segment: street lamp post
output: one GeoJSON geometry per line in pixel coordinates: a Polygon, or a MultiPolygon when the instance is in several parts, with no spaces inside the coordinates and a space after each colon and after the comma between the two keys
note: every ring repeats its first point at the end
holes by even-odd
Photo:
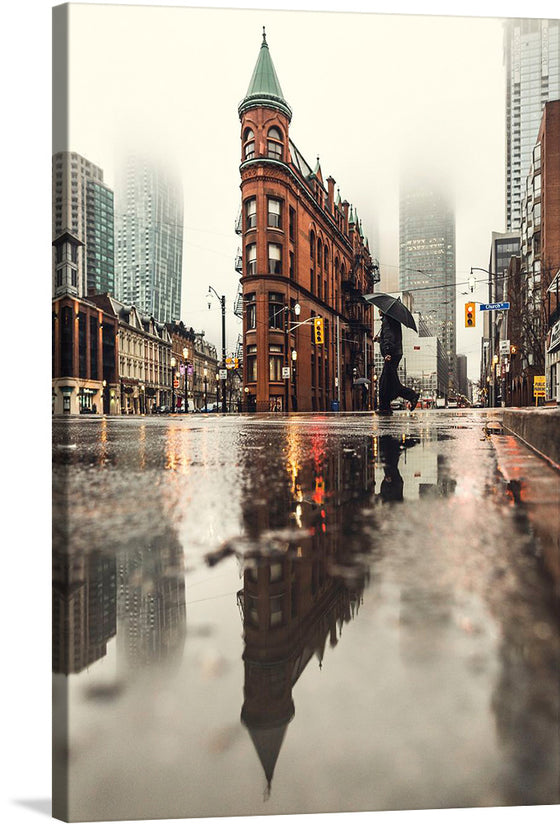
{"type": "Polygon", "coordinates": [[[174,412],[175,404],[175,395],[174,390],[175,372],[176,360],[174,356],[171,359],[171,412],[174,412]]]}
{"type": "MultiPolygon", "coordinates": [[[[488,395],[488,407],[494,407],[496,400],[495,378],[494,355],[495,357],[494,340],[495,332],[494,315],[494,311],[489,311],[489,343],[490,345],[489,358],[490,371],[491,379],[488,383],[489,390],[488,395]]],[[[496,296],[496,289],[492,289],[493,284],[498,276],[498,274],[480,267],[471,267],[470,273],[472,277],[473,271],[481,271],[488,275],[488,300],[489,304],[493,303],[496,296]]],[[[472,292],[473,284],[469,279],[469,286],[472,292]]]]}
{"type": "Polygon", "coordinates": [[[204,377],[203,381],[204,385],[204,411],[207,412],[207,391],[208,387],[207,366],[207,362],[205,362],[204,370],[203,373],[204,377]]]}
{"type": "Polygon", "coordinates": [[[292,363],[292,369],[293,391],[293,411],[297,413],[297,373],[296,369],[297,359],[297,350],[293,348],[291,353],[292,363]]]}
{"type": "MultiPolygon", "coordinates": [[[[289,346],[289,333],[295,330],[299,324],[295,324],[293,327],[289,327],[289,322],[290,306],[286,305],[284,308],[284,365],[289,371],[290,365],[288,352],[289,346]]],[[[284,380],[285,386],[285,409],[288,414],[290,406],[289,399],[289,391],[290,379],[288,375],[284,380]]],[[[298,318],[301,310],[300,303],[295,303],[293,307],[293,312],[296,318],[298,318]]],[[[297,396],[295,393],[295,381],[294,383],[294,394],[295,396],[294,411],[297,411],[297,396]]],[[[295,360],[292,353],[292,357],[294,361],[293,365],[295,370],[295,360]]],[[[296,358],[298,353],[294,350],[296,358]]]]}
{"type": "MultiPolygon", "coordinates": [[[[222,327],[222,362],[221,366],[222,370],[226,370],[226,337],[225,314],[225,295],[220,296],[213,287],[209,285],[208,290],[208,305],[210,309],[211,294],[213,293],[219,300],[221,305],[222,327]]],[[[226,396],[226,379],[222,379],[222,412],[227,413],[226,396]]]]}
{"type": "Polygon", "coordinates": [[[183,350],[184,370],[183,374],[184,382],[183,392],[184,396],[183,402],[184,406],[184,412],[187,413],[188,411],[188,357],[189,351],[187,347],[184,347],[183,350]]]}

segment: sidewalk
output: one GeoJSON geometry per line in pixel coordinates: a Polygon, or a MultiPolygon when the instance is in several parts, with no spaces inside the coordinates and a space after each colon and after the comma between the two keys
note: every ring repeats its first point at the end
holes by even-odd
{"type": "Polygon", "coordinates": [[[497,455],[499,471],[504,480],[512,503],[528,520],[534,539],[533,550],[542,560],[544,567],[553,580],[556,596],[560,598],[560,547],[559,543],[560,523],[560,476],[557,470],[545,462],[530,448],[526,446],[515,437],[506,433],[490,435],[497,455]]]}
{"type": "Polygon", "coordinates": [[[556,469],[560,470],[560,407],[555,407],[535,409],[514,409],[506,408],[502,410],[502,417],[504,429],[516,436],[550,462],[556,469]]]}

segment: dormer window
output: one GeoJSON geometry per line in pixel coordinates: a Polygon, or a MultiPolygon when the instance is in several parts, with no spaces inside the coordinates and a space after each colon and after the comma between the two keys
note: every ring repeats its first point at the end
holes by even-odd
{"type": "Polygon", "coordinates": [[[275,127],[271,127],[268,132],[267,139],[267,157],[282,160],[282,135],[279,129],[275,127]]]}
{"type": "Polygon", "coordinates": [[[244,139],[243,154],[244,160],[249,160],[254,158],[255,154],[255,150],[254,133],[252,129],[247,129],[244,135],[244,139]]]}

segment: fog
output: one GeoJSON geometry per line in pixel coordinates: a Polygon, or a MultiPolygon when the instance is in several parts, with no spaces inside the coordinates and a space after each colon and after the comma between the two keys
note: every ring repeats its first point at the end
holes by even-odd
{"type": "MultiPolygon", "coordinates": [[[[220,310],[217,300],[209,311],[206,296],[209,285],[226,296],[228,349],[234,347],[242,325],[232,312],[239,279],[233,264],[240,241],[233,231],[240,204],[240,125],[236,107],[245,95],[260,48],[263,27],[283,93],[293,112],[289,135],[312,167],[319,156],[324,178],[332,174],[342,197],[354,205],[384,277],[398,272],[398,194],[401,177],[430,172],[453,195],[456,211],[458,352],[469,355],[469,378],[479,376],[480,330],[462,329],[463,285],[472,266],[487,268],[492,231],[505,231],[504,171],[505,125],[505,88],[502,20],[495,18],[413,16],[363,13],[186,8],[174,7],[72,5],[70,19],[69,144],[55,132],[54,152],[68,147],[103,167],[107,184],[112,187],[122,151],[150,146],[154,153],[175,164],[183,182],[185,201],[182,320],[205,333],[220,349],[220,310]]],[[[472,297],[484,301],[488,294],[481,281],[472,297]]]]}

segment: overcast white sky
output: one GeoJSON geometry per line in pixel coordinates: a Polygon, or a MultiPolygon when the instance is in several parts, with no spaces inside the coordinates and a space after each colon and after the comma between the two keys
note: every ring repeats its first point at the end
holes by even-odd
{"type": "MultiPolygon", "coordinates": [[[[119,151],[148,144],[164,157],[174,157],[184,183],[185,215],[182,318],[220,345],[219,304],[208,310],[206,298],[208,283],[226,296],[228,310],[232,310],[239,278],[233,267],[239,239],[233,232],[240,201],[239,170],[240,155],[238,103],[244,96],[259,52],[263,24],[282,90],[293,111],[290,136],[311,165],[319,155],[323,173],[334,177],[343,197],[356,206],[371,247],[376,247],[383,274],[398,271],[398,188],[401,171],[408,168],[429,169],[454,192],[456,203],[457,282],[467,280],[471,266],[488,267],[491,231],[504,231],[504,114],[505,90],[502,23],[500,18],[389,14],[332,11],[272,11],[264,1],[259,10],[73,4],[70,34],[70,104],[69,147],[104,168],[106,182],[113,186],[119,151]]],[[[458,351],[469,355],[469,376],[478,376],[480,331],[463,329],[464,287],[458,286],[458,351]]],[[[228,348],[234,347],[241,323],[228,311],[228,348]]],[[[481,283],[473,298],[484,301],[488,294],[481,283]]],[[[322,3],[323,8],[336,9],[341,3],[322,3]]]]}

